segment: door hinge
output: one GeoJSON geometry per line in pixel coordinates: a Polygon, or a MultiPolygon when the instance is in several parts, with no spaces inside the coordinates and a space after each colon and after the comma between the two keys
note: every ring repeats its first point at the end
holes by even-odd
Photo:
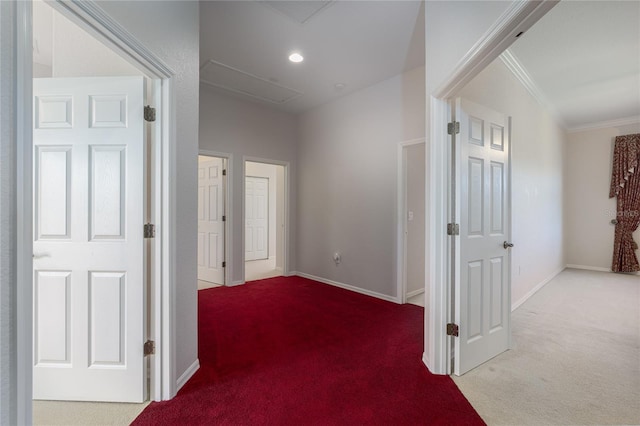
{"type": "Polygon", "coordinates": [[[155,236],[155,225],[153,224],[148,223],[144,225],[144,238],[154,238],[155,236]]]}
{"type": "Polygon", "coordinates": [[[448,224],[447,225],[447,235],[460,235],[459,224],[450,223],[448,224]]]}
{"type": "Polygon", "coordinates": [[[223,261],[222,263],[222,267],[225,268],[226,266],[226,261],[223,261]]]}
{"type": "Polygon", "coordinates": [[[227,175],[227,170],[225,169],[222,170],[222,175],[225,176],[227,175]]]}
{"type": "Polygon", "coordinates": [[[447,125],[447,131],[449,135],[458,134],[460,131],[460,123],[456,121],[454,122],[449,122],[447,125]]]}
{"type": "Polygon", "coordinates": [[[222,221],[225,222],[226,220],[226,215],[223,215],[222,217],[222,221]]]}
{"type": "Polygon", "coordinates": [[[447,335],[449,336],[453,336],[458,337],[459,335],[459,326],[456,324],[452,323],[448,323],[446,327],[447,335]]]}
{"type": "Polygon", "coordinates": [[[144,356],[154,355],[155,353],[155,342],[151,340],[147,340],[144,344],[143,348],[144,356]]]}
{"type": "Polygon", "coordinates": [[[154,122],[156,119],[156,109],[148,105],[144,107],[144,117],[145,121],[150,122],[154,122]]]}

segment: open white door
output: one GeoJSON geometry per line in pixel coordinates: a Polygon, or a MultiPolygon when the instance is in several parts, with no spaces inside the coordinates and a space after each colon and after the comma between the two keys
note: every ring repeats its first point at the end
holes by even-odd
{"type": "Polygon", "coordinates": [[[247,176],[245,179],[245,261],[264,259],[268,259],[268,235],[269,215],[268,211],[269,193],[269,179],[261,177],[253,177],[247,176]]]}
{"type": "Polygon", "coordinates": [[[459,336],[455,338],[455,352],[454,373],[460,375],[508,349],[510,340],[510,256],[508,246],[510,238],[510,211],[509,122],[507,117],[488,108],[459,98],[456,102],[456,119],[460,124],[460,132],[456,140],[458,179],[457,201],[460,232],[457,254],[458,264],[455,283],[455,320],[459,327],[459,336]]]}
{"type": "Polygon", "coordinates": [[[223,158],[210,157],[205,160],[200,160],[198,166],[198,279],[209,282],[220,284],[224,284],[224,205],[223,158]]]}
{"type": "Polygon", "coordinates": [[[145,163],[144,143],[145,129],[143,118],[144,82],[142,77],[34,79],[34,348],[33,395],[35,399],[138,402],[146,400],[146,371],[143,351],[145,323],[145,301],[143,227],[145,193],[144,183],[145,163]]]}

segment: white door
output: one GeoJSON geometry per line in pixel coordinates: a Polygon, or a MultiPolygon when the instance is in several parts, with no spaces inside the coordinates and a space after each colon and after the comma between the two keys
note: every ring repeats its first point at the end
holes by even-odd
{"type": "Polygon", "coordinates": [[[456,105],[456,119],[460,124],[460,133],[457,138],[458,166],[458,182],[457,201],[460,231],[455,293],[455,320],[459,327],[459,335],[455,340],[455,354],[454,373],[460,375],[508,349],[510,340],[510,252],[504,245],[510,238],[510,199],[509,136],[508,119],[505,115],[465,100],[458,99],[456,105]]]}
{"type": "Polygon", "coordinates": [[[34,346],[33,395],[35,399],[139,402],[146,400],[146,378],[143,350],[145,323],[145,303],[143,229],[144,175],[144,127],[143,116],[144,82],[142,77],[111,78],[34,79],[34,346]]]}
{"type": "Polygon", "coordinates": [[[269,179],[261,177],[252,177],[246,176],[245,182],[245,261],[264,259],[268,259],[268,207],[269,179]]]}
{"type": "Polygon", "coordinates": [[[199,161],[198,168],[198,279],[219,284],[224,284],[224,270],[223,266],[224,256],[224,205],[223,158],[212,157],[199,161]]]}

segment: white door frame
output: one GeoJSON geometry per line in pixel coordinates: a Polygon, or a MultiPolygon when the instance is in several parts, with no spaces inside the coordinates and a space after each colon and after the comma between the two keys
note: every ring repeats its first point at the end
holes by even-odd
{"type": "Polygon", "coordinates": [[[451,156],[447,123],[450,118],[450,100],[455,98],[462,88],[476,76],[514,42],[521,33],[527,30],[559,2],[555,0],[538,1],[534,0],[515,1],[490,29],[475,44],[461,60],[451,74],[434,92],[427,101],[431,103],[428,124],[427,164],[429,169],[427,184],[428,191],[427,228],[428,253],[425,291],[430,300],[427,324],[429,341],[425,341],[424,363],[434,374],[451,374],[451,340],[446,333],[446,324],[453,321],[451,305],[452,284],[450,275],[452,258],[446,228],[451,219],[450,204],[450,166],[451,156]]]}
{"type": "Polygon", "coordinates": [[[407,198],[406,163],[404,153],[405,148],[411,146],[425,143],[425,138],[418,138],[406,141],[399,142],[397,146],[397,216],[396,245],[397,249],[396,266],[396,275],[397,293],[396,302],[400,304],[406,303],[406,296],[407,242],[406,232],[407,222],[407,198]]]}
{"type": "MultiPolygon", "coordinates": [[[[150,304],[151,326],[150,338],[156,341],[156,354],[150,358],[151,400],[171,399],[176,393],[175,366],[175,192],[176,166],[175,162],[176,128],[174,85],[175,72],[107,14],[92,0],[70,2],[55,0],[50,5],[124,58],[154,81],[154,91],[158,119],[155,125],[154,157],[149,166],[153,168],[152,206],[150,215],[156,222],[156,238],[149,254],[154,257],[152,263],[150,304]]],[[[33,139],[32,130],[32,7],[30,2],[16,1],[17,120],[18,146],[17,181],[19,198],[17,202],[18,234],[17,270],[18,274],[17,315],[18,345],[17,394],[18,424],[32,424],[32,326],[32,292],[33,278],[32,266],[33,241],[32,234],[33,197],[32,176],[33,139]]]]}
{"type": "MultiPolygon", "coordinates": [[[[243,168],[242,173],[241,202],[241,218],[243,226],[241,226],[241,251],[242,255],[241,259],[243,266],[245,262],[245,229],[244,225],[245,221],[245,188],[246,166],[246,161],[280,166],[284,166],[284,216],[285,228],[283,234],[283,253],[284,255],[282,276],[289,276],[289,255],[290,215],[290,163],[286,161],[273,160],[257,157],[243,156],[242,163],[243,168]]],[[[246,268],[242,267],[242,283],[246,283],[246,268]]]]}
{"type": "Polygon", "coordinates": [[[224,179],[224,184],[225,196],[224,200],[225,206],[224,208],[226,219],[224,226],[225,239],[224,248],[225,252],[224,257],[225,257],[224,286],[230,286],[232,282],[233,260],[233,239],[231,236],[231,231],[233,228],[233,204],[230,197],[232,193],[233,181],[233,154],[200,149],[198,155],[221,158],[225,160],[225,168],[227,171],[226,179],[224,179]]]}

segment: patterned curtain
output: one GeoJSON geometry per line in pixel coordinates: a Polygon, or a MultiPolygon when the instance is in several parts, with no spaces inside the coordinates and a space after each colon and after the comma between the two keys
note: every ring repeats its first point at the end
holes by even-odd
{"type": "Polygon", "coordinates": [[[624,136],[618,136],[615,140],[610,198],[617,197],[617,225],[616,223],[612,268],[613,272],[633,272],[640,271],[640,266],[635,252],[638,248],[638,244],[633,239],[633,233],[640,226],[640,134],[633,134],[624,136]]]}

